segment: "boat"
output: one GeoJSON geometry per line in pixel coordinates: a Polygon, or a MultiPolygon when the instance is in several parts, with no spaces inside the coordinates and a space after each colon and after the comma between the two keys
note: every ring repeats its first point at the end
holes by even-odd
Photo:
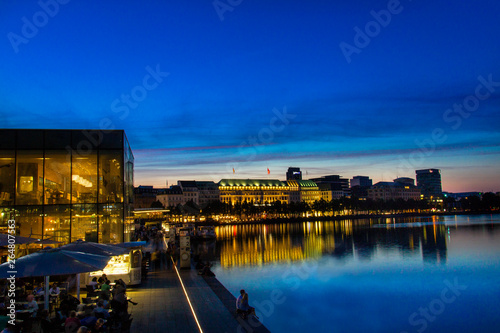
{"type": "Polygon", "coordinates": [[[200,239],[205,239],[207,240],[212,239],[216,239],[216,235],[215,230],[213,226],[199,226],[196,231],[196,237],[200,239]]]}

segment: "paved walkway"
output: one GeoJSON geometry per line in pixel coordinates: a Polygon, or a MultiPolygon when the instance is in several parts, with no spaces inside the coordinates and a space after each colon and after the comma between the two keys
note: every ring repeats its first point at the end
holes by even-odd
{"type": "MultiPolygon", "coordinates": [[[[166,270],[161,269],[148,274],[147,280],[139,287],[127,290],[127,295],[140,304],[134,306],[129,304],[129,311],[132,315],[133,320],[131,329],[131,333],[140,332],[147,333],[164,332],[176,332],[183,333],[199,331],[184,293],[180,282],[174,269],[166,270]]],[[[197,317],[204,333],[218,333],[225,332],[229,333],[244,332],[252,333],[269,332],[266,328],[255,319],[251,318],[244,321],[234,313],[235,298],[215,279],[210,278],[206,280],[198,275],[195,269],[179,271],[197,317]],[[222,294],[223,301],[219,298],[222,294]]]]}

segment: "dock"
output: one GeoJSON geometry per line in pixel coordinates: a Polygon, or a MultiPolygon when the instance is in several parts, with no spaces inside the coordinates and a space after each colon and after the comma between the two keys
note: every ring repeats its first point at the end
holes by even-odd
{"type": "Polygon", "coordinates": [[[244,320],[234,312],[236,299],[215,277],[203,277],[197,274],[197,270],[193,269],[176,271],[172,266],[167,270],[163,265],[157,271],[149,272],[147,278],[139,287],[127,289],[127,293],[138,305],[129,305],[129,311],[132,315],[133,321],[131,327],[131,333],[139,332],[158,333],[168,332],[187,333],[197,332],[214,333],[226,332],[231,333],[270,333],[268,329],[253,316],[244,320]],[[184,292],[185,288],[191,303],[190,305],[184,292]],[[196,313],[197,321],[192,313],[196,313]]]}

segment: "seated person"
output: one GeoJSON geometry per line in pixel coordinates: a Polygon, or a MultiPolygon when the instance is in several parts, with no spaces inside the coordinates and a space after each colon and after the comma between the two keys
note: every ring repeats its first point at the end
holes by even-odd
{"type": "Polygon", "coordinates": [[[43,296],[45,292],[45,290],[43,284],[44,283],[40,283],[35,289],[34,287],[33,294],[33,295],[38,296],[43,296]]]}
{"type": "Polygon", "coordinates": [[[97,318],[99,313],[103,318],[106,319],[110,317],[109,311],[104,308],[104,305],[102,301],[98,301],[97,304],[96,308],[93,311],[95,314],[97,318]]]}
{"type": "Polygon", "coordinates": [[[28,305],[27,303],[26,307],[32,315],[33,317],[37,315],[36,314],[38,310],[38,305],[35,299],[34,295],[29,295],[28,294],[27,299],[28,305]]]}
{"type": "Polygon", "coordinates": [[[255,314],[255,308],[249,306],[248,299],[248,294],[247,294],[244,289],[240,290],[240,296],[237,298],[236,303],[236,312],[242,315],[244,319],[245,318],[250,314],[252,314],[258,318],[255,314]]]}
{"type": "Polygon", "coordinates": [[[109,293],[111,288],[110,286],[110,282],[111,281],[107,280],[101,285],[101,292],[105,292],[109,293]]]}
{"type": "Polygon", "coordinates": [[[52,296],[59,296],[60,292],[60,290],[57,284],[58,283],[54,283],[50,289],[49,290],[49,295],[52,296]]]}
{"type": "Polygon", "coordinates": [[[17,332],[15,324],[7,323],[6,327],[0,332],[3,333],[13,333],[17,332]]]}
{"type": "Polygon", "coordinates": [[[106,320],[99,318],[96,323],[93,330],[92,329],[92,333],[95,333],[108,332],[106,325],[105,327],[106,320]]]}
{"type": "Polygon", "coordinates": [[[78,305],[80,304],[80,301],[75,297],[66,293],[67,292],[61,292],[60,297],[61,301],[60,302],[60,310],[63,315],[67,317],[72,310],[76,310],[78,305]]]}
{"type": "Polygon", "coordinates": [[[65,330],[71,332],[77,330],[75,329],[81,326],[80,320],[77,318],[76,314],[76,311],[71,311],[68,318],[66,319],[64,324],[65,330]]]}
{"type": "Polygon", "coordinates": [[[102,302],[104,308],[107,309],[109,308],[109,294],[104,293],[100,293],[98,300],[98,302],[102,302]]]}
{"type": "Polygon", "coordinates": [[[91,331],[85,326],[80,326],[80,327],[77,332],[78,333],[88,333],[91,331]]]}
{"type": "Polygon", "coordinates": [[[211,265],[207,262],[203,268],[199,273],[199,275],[210,276],[215,276],[215,274],[210,270],[211,265]]]}
{"type": "Polygon", "coordinates": [[[10,319],[11,318],[7,316],[7,309],[5,308],[1,308],[0,311],[0,330],[3,330],[6,326],[8,322],[10,319]]]}
{"type": "Polygon", "coordinates": [[[98,287],[97,277],[95,277],[91,280],[93,281],[90,281],[88,285],[92,286],[95,291],[98,287]]]}
{"type": "Polygon", "coordinates": [[[95,325],[97,321],[97,318],[94,316],[88,315],[86,316],[80,320],[81,325],[86,327],[90,329],[92,329],[95,325]]]}

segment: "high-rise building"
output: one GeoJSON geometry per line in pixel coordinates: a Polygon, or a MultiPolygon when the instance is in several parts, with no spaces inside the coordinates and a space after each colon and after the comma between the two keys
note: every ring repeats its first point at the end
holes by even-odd
{"type": "Polygon", "coordinates": [[[416,174],[417,186],[420,188],[425,199],[432,200],[441,198],[442,196],[441,173],[439,169],[424,169],[422,170],[416,170],[416,174]]]}
{"type": "Polygon", "coordinates": [[[0,130],[0,228],[6,228],[9,219],[16,219],[16,235],[57,241],[67,243],[80,239],[102,243],[118,243],[130,240],[133,218],[131,211],[134,197],[133,184],[134,157],[124,131],[120,130],[103,131],[99,130],[5,130],[0,130]]]}
{"type": "Polygon", "coordinates": [[[289,167],[287,172],[286,175],[286,180],[302,180],[302,174],[300,168],[293,167],[289,167]]]}

